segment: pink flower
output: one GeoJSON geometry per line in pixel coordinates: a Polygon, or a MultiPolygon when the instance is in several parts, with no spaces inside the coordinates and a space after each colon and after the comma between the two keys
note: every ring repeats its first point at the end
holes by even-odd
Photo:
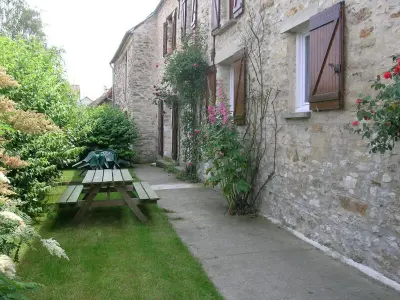
{"type": "Polygon", "coordinates": [[[195,129],[194,132],[195,135],[199,134],[200,131],[197,129],[195,129]]]}
{"type": "Polygon", "coordinates": [[[209,121],[211,124],[215,124],[217,122],[216,115],[216,107],[214,106],[208,106],[208,117],[209,121]]]}
{"type": "Polygon", "coordinates": [[[172,48],[170,46],[168,49],[168,52],[172,52],[172,48]]]}
{"type": "Polygon", "coordinates": [[[356,102],[357,104],[361,104],[362,100],[361,102],[361,99],[357,99],[356,102]]]}
{"type": "Polygon", "coordinates": [[[394,74],[396,74],[400,75],[400,65],[399,65],[397,66],[396,66],[394,70],[394,74]]]}
{"type": "Polygon", "coordinates": [[[354,121],[352,124],[352,126],[358,126],[359,124],[359,122],[358,121],[354,121]]]}
{"type": "Polygon", "coordinates": [[[194,65],[194,68],[197,68],[198,66],[198,64],[196,62],[194,65]]]}
{"type": "Polygon", "coordinates": [[[383,75],[383,76],[385,79],[389,79],[392,78],[392,73],[390,72],[385,72],[383,75]]]}
{"type": "Polygon", "coordinates": [[[225,125],[229,119],[229,113],[225,103],[223,102],[221,102],[219,112],[222,117],[222,123],[225,125]]]}
{"type": "Polygon", "coordinates": [[[190,160],[189,165],[191,168],[193,165],[193,164],[190,160]]]}
{"type": "Polygon", "coordinates": [[[158,68],[160,66],[157,64],[155,64],[155,67],[158,68]]]}

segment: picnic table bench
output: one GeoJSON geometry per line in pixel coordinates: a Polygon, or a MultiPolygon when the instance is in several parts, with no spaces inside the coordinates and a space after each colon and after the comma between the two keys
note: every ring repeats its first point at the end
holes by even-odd
{"type": "Polygon", "coordinates": [[[141,222],[146,222],[147,218],[142,213],[137,205],[144,202],[156,202],[159,198],[147,182],[134,182],[132,177],[127,169],[117,169],[111,170],[108,169],[104,170],[89,170],[83,180],[81,185],[69,185],[58,201],[58,204],[67,205],[77,205],[81,207],[74,218],[74,221],[79,221],[90,207],[109,206],[117,206],[128,205],[141,222]],[[107,200],[99,201],[94,201],[97,194],[102,192],[107,192],[107,200]],[[119,192],[123,199],[110,200],[110,192],[119,192]],[[79,202],[79,196],[83,193],[84,195],[83,199],[79,202]],[[136,192],[139,198],[133,197],[133,192],[136,192]]]}

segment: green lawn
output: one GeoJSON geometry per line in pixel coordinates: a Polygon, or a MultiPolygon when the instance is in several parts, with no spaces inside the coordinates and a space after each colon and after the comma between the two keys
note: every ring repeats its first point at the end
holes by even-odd
{"type": "MultiPolygon", "coordinates": [[[[148,204],[141,209],[150,220],[149,224],[141,224],[127,207],[97,208],[88,213],[79,225],[75,225],[70,222],[77,209],[66,209],[48,214],[48,218],[41,228],[41,235],[45,238],[53,237],[58,240],[69,256],[70,261],[52,257],[38,244],[35,250],[27,250],[17,272],[23,279],[40,283],[45,286],[38,291],[27,294],[30,299],[53,300],[64,299],[136,299],[222,299],[196,259],[192,256],[171,227],[165,214],[156,204],[148,204]]],[[[55,190],[53,197],[60,192],[55,190]]]]}

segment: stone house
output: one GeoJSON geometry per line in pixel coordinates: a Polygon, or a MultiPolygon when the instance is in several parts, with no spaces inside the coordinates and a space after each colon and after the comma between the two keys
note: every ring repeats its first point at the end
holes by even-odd
{"type": "Polygon", "coordinates": [[[179,160],[179,140],[178,119],[169,109],[152,105],[153,85],[160,82],[164,67],[164,59],[180,45],[182,34],[189,34],[200,24],[209,31],[209,62],[211,67],[208,81],[214,97],[216,80],[222,79],[236,118],[246,122],[246,94],[248,82],[244,80],[250,68],[244,58],[243,33],[249,21],[248,11],[257,11],[266,15],[268,43],[262,51],[267,57],[266,69],[271,70],[267,80],[271,86],[278,86],[280,90],[278,102],[282,113],[279,119],[280,131],[278,137],[277,174],[263,192],[259,209],[261,214],[288,227],[303,236],[348,258],[357,266],[366,266],[386,276],[386,282],[394,284],[400,281],[400,178],[398,150],[386,155],[371,155],[361,137],[350,133],[349,124],[355,120],[356,100],[359,94],[370,92],[370,80],[387,70],[392,63],[389,57],[400,52],[400,4],[398,0],[375,1],[364,0],[340,2],[333,0],[253,0],[163,0],[149,17],[126,33],[112,61],[114,84],[113,102],[135,118],[142,136],[138,149],[141,161],[154,161],[158,155],[179,160]]]}

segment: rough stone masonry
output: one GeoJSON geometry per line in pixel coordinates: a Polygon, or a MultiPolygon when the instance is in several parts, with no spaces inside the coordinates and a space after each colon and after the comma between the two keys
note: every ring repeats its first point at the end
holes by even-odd
{"type": "MultiPolygon", "coordinates": [[[[396,0],[377,1],[363,0],[346,0],[345,5],[345,61],[343,70],[345,78],[344,109],[325,111],[314,111],[302,118],[279,118],[281,129],[278,139],[277,175],[264,191],[260,206],[261,213],[277,220],[316,241],[384,274],[391,279],[400,282],[400,191],[399,147],[391,153],[383,155],[370,155],[362,138],[349,132],[349,125],[355,118],[357,96],[371,92],[369,80],[387,70],[391,65],[390,55],[400,54],[400,2],[396,0]]],[[[114,59],[114,77],[115,103],[135,118],[141,133],[140,143],[137,147],[141,161],[152,161],[157,155],[157,107],[151,104],[153,84],[159,83],[164,69],[163,44],[163,25],[168,15],[179,9],[177,0],[163,0],[150,17],[131,31],[123,42],[114,59]]],[[[221,57],[233,49],[241,47],[241,34],[247,23],[246,9],[263,4],[262,10],[266,13],[268,24],[267,32],[269,41],[262,53],[267,56],[268,84],[281,88],[279,105],[282,115],[295,112],[296,86],[296,34],[289,30],[282,33],[283,26],[311,11],[320,12],[338,2],[330,0],[284,0],[244,1],[244,14],[234,22],[230,21],[227,12],[229,0],[221,0],[221,30],[215,37],[216,58],[221,57]]],[[[210,28],[211,1],[198,0],[198,19],[202,27],[210,28]]],[[[164,123],[164,155],[170,155],[171,143],[170,134],[171,122],[164,123]]],[[[213,37],[210,29],[209,42],[210,53],[213,46],[213,37]]],[[[229,56],[217,66],[217,70],[222,70],[229,56]]],[[[266,156],[264,170],[267,175],[269,160],[266,156]]],[[[180,19],[178,19],[178,49],[180,41],[180,19]]],[[[229,96],[229,82],[224,85],[229,96]]],[[[217,73],[218,78],[224,78],[223,72],[217,73]]],[[[166,108],[165,115],[170,117],[170,112],[166,108]]],[[[189,8],[194,0],[188,0],[189,8]]]]}

